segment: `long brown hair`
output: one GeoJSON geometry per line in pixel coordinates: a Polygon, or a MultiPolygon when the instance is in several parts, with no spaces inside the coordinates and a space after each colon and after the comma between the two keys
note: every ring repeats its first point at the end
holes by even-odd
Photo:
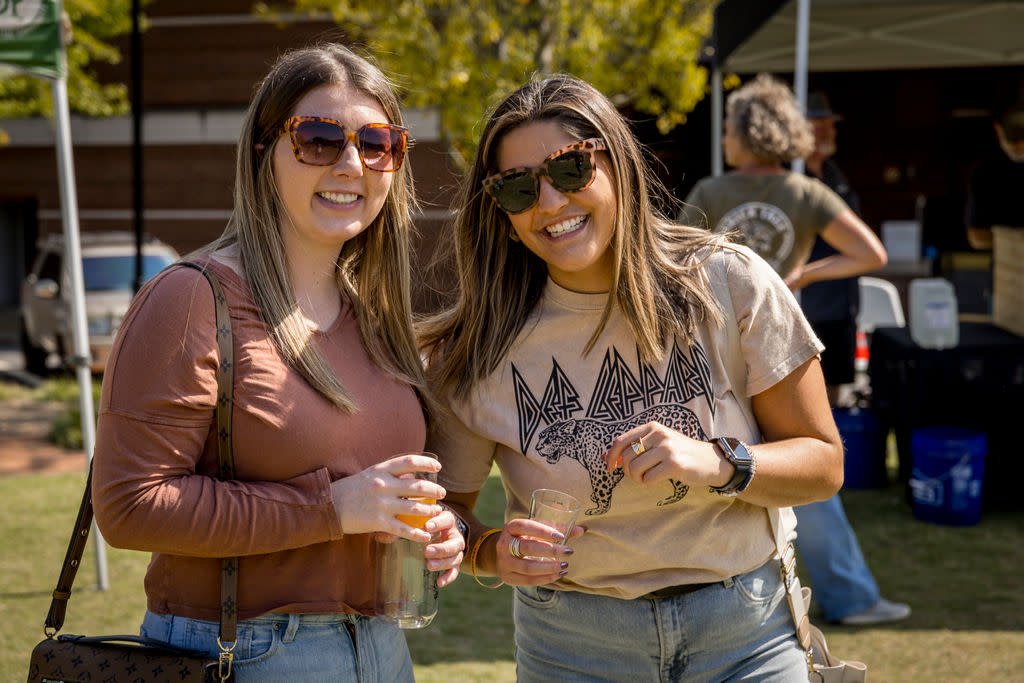
{"type": "MultiPolygon", "coordinates": [[[[380,103],[390,123],[402,124],[399,101],[388,78],[371,61],[340,44],[326,43],[290,51],[281,56],[258,86],[245,117],[237,151],[233,210],[223,235],[203,251],[211,252],[234,243],[239,247],[242,265],[253,297],[279,353],[321,394],[347,413],[358,409],[350,394],[312,342],[312,334],[304,323],[290,285],[279,222],[286,216],[270,160],[274,142],[280,142],[284,123],[299,102],[310,91],[325,84],[352,87],[380,103]]],[[[362,342],[375,363],[391,375],[415,387],[423,401],[429,396],[413,331],[410,288],[410,241],[413,230],[412,215],[416,205],[409,161],[395,172],[384,206],[370,226],[345,243],[338,256],[335,279],[340,292],[351,303],[358,319],[362,342]]]]}
{"type": "Polygon", "coordinates": [[[603,330],[614,306],[618,304],[635,337],[642,359],[647,363],[662,356],[670,335],[680,335],[686,343],[692,342],[698,320],[721,321],[721,312],[707,284],[696,269],[723,237],[671,222],[655,210],[651,193],[663,189],[651,172],[628,123],[608,99],[590,85],[571,76],[561,75],[525,84],[496,107],[486,123],[471,168],[460,187],[451,238],[458,281],[457,297],[453,305],[420,324],[420,340],[428,359],[433,389],[464,398],[474,383],[495,370],[540,300],[547,278],[547,264],[521,244],[509,239],[511,224],[507,216],[482,189],[483,178],[498,170],[494,164],[501,141],[512,129],[538,121],[554,121],[578,140],[599,137],[606,142],[617,200],[613,239],[614,263],[612,284],[601,320],[583,350],[588,354],[603,330]]]}

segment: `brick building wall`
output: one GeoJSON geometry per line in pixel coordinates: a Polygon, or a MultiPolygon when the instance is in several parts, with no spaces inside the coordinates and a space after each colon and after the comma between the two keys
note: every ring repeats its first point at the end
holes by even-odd
{"type": "MultiPolygon", "coordinates": [[[[155,0],[146,7],[147,27],[142,37],[143,161],[143,230],[186,253],[220,234],[231,211],[235,145],[245,107],[256,83],[283,51],[319,40],[344,40],[344,32],[333,22],[301,20],[279,26],[251,15],[252,0],[155,0]]],[[[30,265],[31,250],[22,246],[62,229],[54,131],[49,120],[0,120],[0,126],[10,134],[11,144],[0,149],[0,251],[8,252],[0,267],[0,307],[17,303],[16,284],[30,265]],[[4,205],[22,207],[27,203],[36,205],[35,221],[5,222],[4,205]]],[[[89,119],[72,115],[72,143],[81,230],[134,230],[131,118],[89,119]]],[[[419,263],[426,260],[448,215],[448,201],[458,176],[438,136],[436,121],[429,112],[405,112],[415,144],[410,153],[417,189],[425,210],[417,219],[419,263]]],[[[131,83],[130,36],[123,36],[118,44],[123,57],[121,65],[97,67],[97,75],[105,82],[131,83]]],[[[431,294],[417,290],[417,307],[431,307],[431,294]]]]}

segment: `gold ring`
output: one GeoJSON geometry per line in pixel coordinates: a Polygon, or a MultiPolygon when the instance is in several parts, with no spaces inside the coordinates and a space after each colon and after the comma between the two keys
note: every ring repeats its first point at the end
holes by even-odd
{"type": "Polygon", "coordinates": [[[638,456],[644,453],[646,449],[642,442],[642,440],[638,439],[630,444],[633,451],[638,456]]]}
{"type": "Polygon", "coordinates": [[[512,556],[522,560],[525,557],[522,553],[520,547],[521,537],[515,536],[510,543],[509,547],[509,551],[512,556]]]}

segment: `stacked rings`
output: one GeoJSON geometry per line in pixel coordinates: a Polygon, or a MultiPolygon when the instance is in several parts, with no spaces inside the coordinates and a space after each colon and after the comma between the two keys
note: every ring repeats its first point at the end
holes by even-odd
{"type": "Polygon", "coordinates": [[[522,560],[525,556],[521,553],[520,545],[522,538],[518,536],[514,536],[509,546],[509,551],[512,556],[522,560]]]}
{"type": "Polygon", "coordinates": [[[641,440],[636,440],[630,444],[633,451],[638,456],[644,453],[646,450],[641,440]]]}

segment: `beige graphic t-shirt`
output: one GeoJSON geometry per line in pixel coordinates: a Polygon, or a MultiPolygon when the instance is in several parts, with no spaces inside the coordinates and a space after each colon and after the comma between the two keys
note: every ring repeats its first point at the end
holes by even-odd
{"type": "Polygon", "coordinates": [[[725,314],[738,331],[731,343],[726,329],[701,328],[694,346],[671,342],[662,361],[654,365],[641,364],[628,326],[616,308],[592,352],[585,356],[581,352],[600,318],[607,295],[569,292],[549,280],[543,298],[498,369],[474,388],[468,400],[453,406],[457,419],[445,422],[431,445],[444,464],[439,479],[450,492],[479,491],[496,461],[507,493],[506,517],[526,517],[532,490],[553,487],[570,493],[585,503],[578,521],[589,530],[573,542],[569,573],[553,587],[630,599],[666,586],[721,580],[754,569],[771,557],[775,549],[765,509],[677,481],[645,485],[624,477],[621,468],[608,473],[602,458],[613,438],[632,427],[654,420],[699,440],[728,435],[755,444],[761,436],[746,398],[765,391],[822,350],[782,279],[761,259],[739,246],[719,251],[705,264],[706,273],[722,306],[734,310],[725,314]]]}
{"type": "Polygon", "coordinates": [[[818,179],[789,172],[776,175],[743,175],[734,173],[702,179],[692,190],[680,215],[680,220],[690,225],[707,227],[717,232],[739,232],[738,241],[750,247],[784,277],[798,265],[807,261],[816,236],[848,207],[838,195],[818,179]]]}

